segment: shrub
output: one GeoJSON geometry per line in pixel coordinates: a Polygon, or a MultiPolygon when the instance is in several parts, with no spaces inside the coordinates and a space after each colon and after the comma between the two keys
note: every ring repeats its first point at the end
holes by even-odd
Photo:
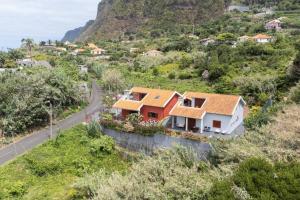
{"type": "Polygon", "coordinates": [[[178,77],[178,78],[182,80],[187,79],[193,78],[191,77],[193,76],[189,73],[185,72],[186,73],[182,72],[184,73],[180,73],[178,77]]]}
{"type": "Polygon", "coordinates": [[[170,72],[172,73],[169,73],[168,78],[171,79],[175,79],[176,77],[176,76],[174,72],[170,72]]]}
{"type": "Polygon", "coordinates": [[[288,163],[290,164],[276,163],[274,166],[265,160],[260,158],[252,158],[241,163],[237,171],[232,178],[221,182],[216,182],[209,194],[209,199],[241,199],[236,196],[244,197],[244,199],[270,199],[279,200],[283,199],[290,200],[296,199],[299,197],[300,193],[299,187],[300,185],[299,181],[300,165],[299,163],[288,163]]]}
{"type": "Polygon", "coordinates": [[[203,192],[209,186],[201,181],[201,177],[197,171],[198,169],[195,160],[195,154],[188,149],[180,148],[176,148],[166,151],[158,151],[153,157],[151,156],[146,157],[138,162],[133,164],[130,171],[124,175],[115,172],[112,176],[105,173],[97,173],[92,176],[90,175],[86,177],[78,189],[80,191],[86,187],[90,192],[87,198],[91,197],[93,199],[152,199],[203,199],[204,195],[203,192]]]}
{"type": "MultiPolygon", "coordinates": [[[[19,197],[23,196],[26,192],[27,188],[26,189],[26,184],[20,181],[16,181],[18,182],[12,183],[12,184],[8,186],[8,191],[9,195],[13,196],[14,197],[19,197]]],[[[1,197],[1,193],[0,195],[0,199],[2,199],[1,197]]],[[[3,198],[4,200],[4,197],[3,198]]]]}
{"type": "Polygon", "coordinates": [[[126,121],[131,123],[131,124],[135,126],[136,125],[140,123],[140,121],[141,123],[143,119],[142,115],[134,113],[135,114],[131,114],[127,116],[126,121]]]}
{"type": "Polygon", "coordinates": [[[172,50],[177,51],[183,51],[187,52],[191,51],[192,46],[189,40],[187,39],[183,39],[175,41],[169,43],[165,46],[164,46],[162,50],[165,52],[172,51],[172,50]]]}
{"type": "Polygon", "coordinates": [[[90,145],[90,151],[92,155],[98,157],[104,155],[111,154],[113,151],[115,146],[115,142],[114,142],[113,138],[112,138],[108,136],[101,136],[101,138],[93,140],[90,145]]]}
{"type": "Polygon", "coordinates": [[[153,74],[154,76],[158,76],[159,74],[159,72],[157,68],[154,68],[153,70],[153,74]]]}
{"type": "Polygon", "coordinates": [[[290,93],[289,98],[293,101],[298,104],[300,104],[300,82],[293,88],[292,88],[290,93]]]}
{"type": "Polygon", "coordinates": [[[268,112],[267,111],[263,111],[262,108],[258,107],[253,107],[250,112],[249,116],[246,118],[245,122],[245,126],[250,129],[252,129],[252,130],[262,126],[263,125],[267,124],[270,120],[270,116],[268,112]]]}
{"type": "Polygon", "coordinates": [[[100,137],[102,134],[102,128],[98,121],[93,120],[93,121],[88,124],[87,127],[86,126],[88,136],[93,138],[98,137],[100,137]]]}
{"type": "Polygon", "coordinates": [[[46,158],[42,160],[38,160],[37,158],[27,158],[25,159],[28,165],[28,167],[32,172],[34,174],[37,176],[41,176],[39,177],[45,176],[49,174],[55,174],[61,172],[63,169],[63,165],[61,161],[61,160],[53,158],[50,159],[46,158]]]}
{"type": "Polygon", "coordinates": [[[191,58],[187,56],[183,56],[180,62],[179,68],[182,69],[188,68],[193,62],[192,58],[191,58]]]}

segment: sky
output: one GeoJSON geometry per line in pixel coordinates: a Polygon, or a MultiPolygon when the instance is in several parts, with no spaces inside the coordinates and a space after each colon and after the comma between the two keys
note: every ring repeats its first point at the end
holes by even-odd
{"type": "Polygon", "coordinates": [[[55,40],[61,40],[66,31],[82,26],[90,19],[95,19],[97,12],[97,6],[100,0],[0,0],[0,50],[5,50],[8,48],[15,48],[20,46],[20,42],[22,38],[32,38],[37,42],[43,40],[47,41],[48,39],[55,40]]]}

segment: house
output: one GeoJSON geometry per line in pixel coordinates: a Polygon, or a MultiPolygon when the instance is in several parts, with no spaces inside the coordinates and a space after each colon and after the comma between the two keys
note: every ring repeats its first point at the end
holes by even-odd
{"type": "Polygon", "coordinates": [[[161,56],[164,54],[160,51],[156,50],[151,50],[143,54],[144,56],[155,57],[161,56]]]}
{"type": "Polygon", "coordinates": [[[72,53],[73,55],[77,55],[82,53],[85,52],[85,49],[79,48],[80,49],[75,49],[72,53]]]}
{"type": "Polygon", "coordinates": [[[87,45],[89,49],[97,49],[99,47],[93,43],[88,43],[87,45]]]}
{"type": "Polygon", "coordinates": [[[96,48],[91,50],[91,54],[97,56],[98,55],[102,55],[107,51],[105,50],[100,48],[96,48]]]}
{"type": "Polygon", "coordinates": [[[264,34],[259,34],[257,35],[253,37],[252,37],[255,42],[260,43],[268,43],[272,41],[272,36],[271,36],[264,34]]]}
{"type": "Polygon", "coordinates": [[[250,7],[249,6],[237,5],[230,5],[229,7],[228,5],[227,11],[230,12],[234,11],[245,12],[249,12],[250,11],[250,7]]]}
{"type": "Polygon", "coordinates": [[[200,43],[205,46],[208,46],[210,44],[214,44],[216,41],[213,39],[209,38],[205,38],[205,39],[200,40],[200,43]]]}
{"type": "Polygon", "coordinates": [[[80,65],[78,66],[79,68],[80,73],[84,74],[88,73],[88,67],[85,65],[80,65]]]}
{"type": "Polygon", "coordinates": [[[238,42],[243,43],[248,41],[252,39],[250,36],[245,35],[243,36],[242,36],[238,38],[238,42]]]}
{"type": "Polygon", "coordinates": [[[268,30],[275,30],[277,31],[282,29],[281,25],[282,25],[281,21],[277,19],[270,21],[265,24],[265,28],[268,30]]]}
{"type": "Polygon", "coordinates": [[[139,51],[141,49],[137,48],[130,48],[130,53],[135,53],[139,51]]]}
{"type": "Polygon", "coordinates": [[[62,47],[56,47],[55,49],[60,52],[66,52],[68,50],[66,48],[62,47]]]}
{"type": "Polygon", "coordinates": [[[183,96],[169,113],[171,117],[171,123],[172,129],[187,131],[191,131],[199,133],[210,132],[215,132],[225,134],[230,134],[243,124],[244,114],[244,109],[246,105],[245,101],[239,96],[228,95],[212,94],[203,93],[187,92],[183,96]]]}
{"type": "Polygon", "coordinates": [[[134,113],[137,113],[143,116],[143,121],[160,121],[164,119],[169,116],[169,113],[173,108],[178,101],[181,96],[178,92],[166,90],[156,89],[143,88],[139,87],[135,87],[130,90],[125,92],[125,93],[113,106],[116,115],[121,117],[122,119],[126,119],[127,116],[134,113]]]}

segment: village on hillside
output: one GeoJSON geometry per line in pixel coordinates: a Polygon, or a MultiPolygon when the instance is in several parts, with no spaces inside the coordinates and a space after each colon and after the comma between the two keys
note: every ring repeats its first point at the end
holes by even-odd
{"type": "Polygon", "coordinates": [[[63,40],[38,41],[31,38],[23,38],[19,48],[0,51],[0,199],[59,199],[63,200],[80,199],[144,199],[255,200],[299,200],[300,138],[300,6],[298,0],[270,1],[172,1],[125,1],[103,0],[99,3],[97,17],[84,26],[67,32],[63,40]]]}

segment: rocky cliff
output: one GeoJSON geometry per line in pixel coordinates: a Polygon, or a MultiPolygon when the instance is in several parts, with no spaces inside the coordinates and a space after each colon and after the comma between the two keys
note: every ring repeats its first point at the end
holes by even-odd
{"type": "Polygon", "coordinates": [[[68,42],[73,42],[77,39],[78,39],[80,35],[90,27],[94,22],[94,20],[91,20],[87,22],[85,26],[80,27],[69,31],[66,33],[61,41],[63,42],[70,41],[68,42]]]}
{"type": "Polygon", "coordinates": [[[77,39],[79,41],[83,41],[91,39],[115,39],[127,32],[127,34],[157,30],[164,31],[171,31],[178,30],[182,27],[191,26],[194,24],[199,24],[203,22],[217,17],[223,14],[225,6],[227,0],[102,0],[99,4],[98,9],[98,13],[95,21],[84,31],[80,35],[77,39]]]}

